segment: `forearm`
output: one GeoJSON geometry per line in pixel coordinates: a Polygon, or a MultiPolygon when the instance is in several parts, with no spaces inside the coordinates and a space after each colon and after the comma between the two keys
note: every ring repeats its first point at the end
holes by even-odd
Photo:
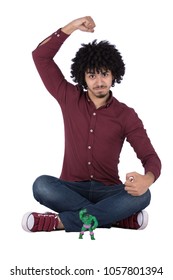
{"type": "Polygon", "coordinates": [[[62,32],[63,32],[68,35],[70,35],[75,31],[78,29],[77,26],[74,25],[72,21],[71,23],[70,23],[65,26],[61,28],[62,32]]]}
{"type": "MultiPolygon", "coordinates": [[[[80,18],[72,21],[63,27],[62,26],[61,31],[67,35],[69,35],[73,33],[74,31],[79,30],[87,32],[94,32],[95,23],[91,17],[87,16],[87,17],[80,18]]],[[[47,38],[38,45],[41,46],[49,42],[52,37],[53,36],[50,36],[47,38]]]]}
{"type": "Polygon", "coordinates": [[[52,59],[58,51],[63,43],[68,37],[68,35],[61,32],[61,29],[58,29],[58,30],[45,39],[40,43],[39,44],[33,52],[32,51],[33,57],[34,59],[38,57],[43,58],[52,59]]]}
{"type": "Polygon", "coordinates": [[[149,173],[148,171],[145,175],[146,181],[148,186],[151,186],[154,182],[155,181],[155,177],[153,173],[149,171],[149,173]]]}

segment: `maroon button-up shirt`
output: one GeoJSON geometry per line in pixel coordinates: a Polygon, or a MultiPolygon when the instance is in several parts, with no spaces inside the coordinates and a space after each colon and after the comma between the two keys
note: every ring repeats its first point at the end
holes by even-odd
{"type": "Polygon", "coordinates": [[[149,171],[154,174],[155,180],[159,177],[161,168],[161,162],[152,145],[143,126],[143,124],[134,110],[126,105],[120,102],[110,93],[110,97],[106,105],[97,109],[93,103],[89,98],[86,91],[83,91],[78,85],[74,85],[66,80],[53,58],[69,35],[59,30],[51,35],[51,39],[46,43],[37,47],[33,52],[33,57],[35,64],[43,82],[47,89],[54,97],[60,105],[64,119],[65,139],[65,149],[63,166],[60,178],[67,181],[73,181],[96,180],[102,182],[106,185],[118,184],[121,183],[118,172],[118,166],[120,154],[124,140],[127,140],[133,148],[137,156],[141,160],[145,173],[149,171]]]}

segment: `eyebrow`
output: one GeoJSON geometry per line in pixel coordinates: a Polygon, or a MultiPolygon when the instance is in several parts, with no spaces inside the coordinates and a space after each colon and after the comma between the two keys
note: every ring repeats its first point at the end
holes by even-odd
{"type": "Polygon", "coordinates": [[[101,70],[97,71],[91,70],[86,71],[87,74],[90,74],[101,73],[101,74],[110,72],[110,70],[101,70]]]}

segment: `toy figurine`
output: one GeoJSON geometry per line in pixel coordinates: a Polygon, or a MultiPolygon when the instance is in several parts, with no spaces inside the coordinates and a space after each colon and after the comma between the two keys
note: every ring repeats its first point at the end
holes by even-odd
{"type": "Polygon", "coordinates": [[[95,216],[93,216],[89,214],[88,214],[86,209],[84,209],[79,212],[79,217],[82,222],[83,222],[83,227],[82,225],[81,231],[79,235],[79,239],[83,239],[84,232],[87,230],[89,230],[90,234],[91,240],[95,240],[94,235],[93,229],[94,230],[98,226],[98,222],[95,216]]]}

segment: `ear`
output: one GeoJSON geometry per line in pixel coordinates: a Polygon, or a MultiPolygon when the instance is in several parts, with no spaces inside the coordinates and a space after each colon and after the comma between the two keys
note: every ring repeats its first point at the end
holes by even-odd
{"type": "Polygon", "coordinates": [[[112,87],[114,87],[116,82],[117,82],[116,78],[114,77],[113,76],[112,83],[112,87]]]}

